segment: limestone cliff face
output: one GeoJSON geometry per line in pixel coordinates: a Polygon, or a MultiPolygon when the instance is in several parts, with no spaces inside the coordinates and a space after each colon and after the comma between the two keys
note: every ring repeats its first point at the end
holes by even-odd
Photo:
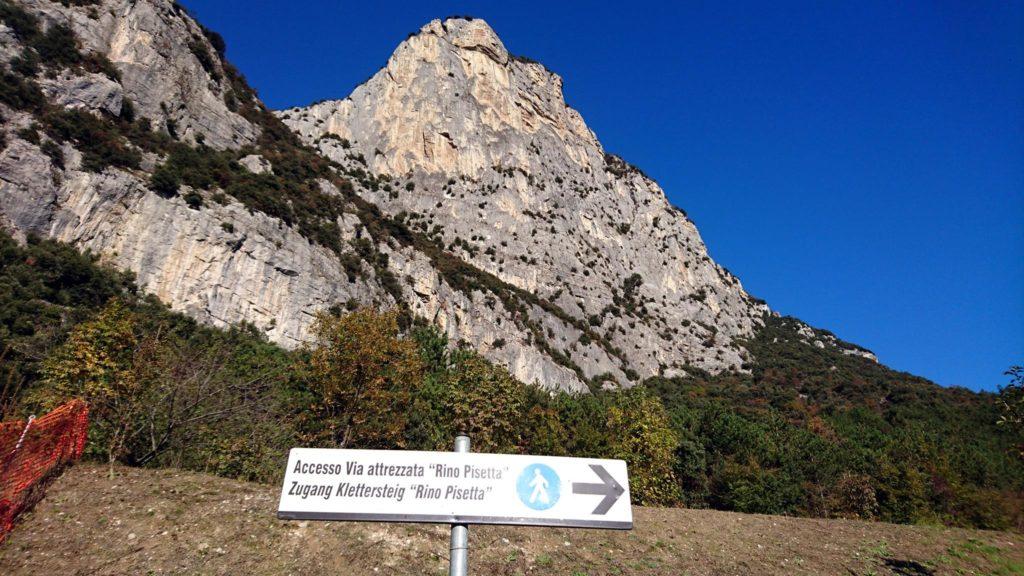
{"type": "MultiPolygon", "coordinates": [[[[270,338],[291,348],[307,340],[312,313],[353,298],[368,303],[386,298],[373,282],[348,283],[333,253],[306,241],[294,232],[281,227],[278,221],[259,213],[252,214],[236,202],[193,211],[180,199],[167,200],[156,195],[135,175],[112,170],[101,174],[84,172],[72,167],[60,174],[61,183],[54,186],[50,160],[35,147],[19,139],[0,154],[0,201],[5,215],[16,230],[69,242],[102,255],[107,262],[136,273],[138,284],[175,308],[212,325],[225,326],[247,321],[264,330],[270,338]]],[[[73,150],[69,149],[71,166],[78,164],[73,150]]],[[[342,232],[351,235],[353,228],[351,220],[342,232]]]]}
{"type": "MultiPolygon", "coordinates": [[[[48,24],[57,23],[69,26],[75,33],[85,51],[103,54],[114,63],[121,75],[120,90],[112,90],[118,95],[107,98],[106,110],[116,115],[120,110],[122,96],[131,99],[138,114],[152,119],[155,127],[169,126],[183,141],[194,142],[198,136],[214,148],[237,147],[252,143],[259,130],[229,107],[231,89],[217,56],[217,50],[204,35],[203,30],[178,4],[169,0],[105,0],[93,6],[71,7],[48,0],[19,0],[14,4],[20,4],[48,24]]],[[[92,76],[59,82],[60,90],[67,94],[62,103],[75,104],[73,95],[82,94],[89,99],[81,104],[93,107],[104,102],[94,102],[90,92],[103,91],[92,76]]]]}
{"type": "MultiPolygon", "coordinates": [[[[36,124],[33,115],[1,105],[8,144],[0,153],[0,223],[22,236],[30,233],[71,242],[102,255],[107,261],[136,273],[140,285],[174,307],[206,322],[221,326],[246,321],[263,328],[273,340],[292,347],[306,340],[313,312],[350,299],[388,302],[374,282],[347,282],[334,253],[312,244],[276,220],[231,202],[223,206],[212,203],[204,210],[189,209],[181,199],[162,199],[147,188],[148,173],[159,159],[146,154],[141,171],[112,169],[97,173],[81,170],[81,153],[65,143],[62,167],[41,151],[40,144],[24,141],[20,132],[36,124]]],[[[52,105],[89,110],[101,117],[118,117],[126,100],[133,102],[136,116],[148,119],[157,131],[173,128],[180,140],[194,143],[198,137],[214,148],[229,148],[253,142],[260,129],[228,108],[230,87],[217,60],[209,73],[198,60],[196,52],[216,53],[199,26],[172,2],[115,0],[84,7],[66,7],[57,2],[26,0],[15,4],[37,18],[42,29],[62,23],[74,31],[84,53],[101,53],[111,59],[121,78],[117,81],[101,74],[67,70],[38,78],[39,87],[52,105]]],[[[25,49],[7,25],[0,24],[0,57],[6,65],[25,49]]],[[[353,236],[353,219],[339,224],[343,235],[353,236]]]]}
{"type": "Polygon", "coordinates": [[[564,103],[561,78],[535,63],[511,56],[493,30],[482,20],[451,19],[431,22],[399,46],[384,68],[346,99],[280,112],[280,117],[309,143],[318,145],[323,154],[347,166],[363,160],[371,171],[394,178],[397,190],[370,192],[367,197],[390,213],[414,215],[429,228],[440,225],[445,242],[464,259],[514,285],[551,300],[571,314],[586,321],[624,354],[624,361],[589,349],[585,342],[558,342],[589,378],[608,372],[618,380],[630,369],[644,377],[693,365],[715,371],[742,367],[745,355],[739,339],[750,336],[767,308],[746,295],[737,279],[712,261],[692,221],[668,203],[661,189],[640,171],[606,152],[577,112],[564,103]]]}
{"type": "Polygon", "coordinates": [[[284,112],[294,130],[312,140],[329,133],[354,141],[373,171],[399,176],[414,171],[478,178],[499,166],[508,169],[520,169],[539,178],[554,170],[541,164],[571,163],[564,173],[589,167],[603,173],[603,152],[599,142],[577,112],[564,103],[561,78],[539,64],[512,57],[492,29],[482,20],[451,19],[431,22],[399,46],[381,71],[344,100],[323,102],[308,108],[284,112]]]}
{"type": "MultiPolygon", "coordinates": [[[[752,335],[768,307],[744,293],[739,281],[709,258],[694,224],[667,202],[659,186],[626,162],[607,154],[577,112],[565,105],[560,79],[541,65],[512,57],[488,25],[480,20],[434,21],[399,46],[385,68],[344,100],[280,112],[279,117],[308,143],[336,162],[336,172],[315,182],[324,198],[342,198],[344,206],[330,229],[338,236],[333,250],[297,228],[231,196],[230,190],[185,190],[171,198],[156,195],[148,186],[165,152],[142,151],[138,168],[108,167],[99,172],[83,164],[83,152],[71,140],[58,145],[34,127],[41,120],[37,112],[0,101],[0,225],[23,238],[28,233],[70,241],[134,272],[141,286],[176,309],[217,326],[250,321],[271,339],[291,348],[309,340],[309,328],[315,312],[346,303],[405,307],[410,313],[441,326],[453,343],[465,341],[490,359],[507,367],[519,380],[555,389],[585,390],[588,386],[628,386],[647,376],[684,371],[689,364],[710,370],[741,369],[747,357],[742,338],[752,335]],[[206,200],[198,205],[186,203],[185,192],[206,200]]],[[[145,128],[191,145],[201,144],[232,154],[238,170],[284,178],[259,151],[262,103],[249,101],[248,113],[240,111],[234,72],[220,58],[217,39],[170,0],[103,0],[92,5],[66,5],[48,0],[20,0],[13,3],[39,19],[41,26],[68,25],[84,53],[105,55],[118,74],[50,66],[32,79],[52,109],[83,109],[104,122],[124,121],[126,109],[145,122],[145,128]]],[[[0,63],[6,70],[28,49],[14,29],[0,22],[0,63]]]]}

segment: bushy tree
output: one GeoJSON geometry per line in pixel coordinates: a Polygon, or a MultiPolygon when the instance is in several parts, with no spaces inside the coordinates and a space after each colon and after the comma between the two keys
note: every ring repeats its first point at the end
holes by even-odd
{"type": "Polygon", "coordinates": [[[707,453],[703,444],[690,430],[683,428],[680,433],[682,437],[676,452],[675,473],[679,481],[682,502],[689,507],[707,507],[709,488],[707,453]]]}
{"type": "Polygon", "coordinates": [[[448,338],[436,326],[423,324],[415,327],[411,333],[411,337],[417,348],[424,370],[423,382],[413,392],[405,433],[406,446],[411,449],[428,450],[446,450],[451,448],[453,439],[446,423],[444,408],[446,397],[446,389],[447,373],[450,367],[450,357],[448,349],[448,338]]]}
{"type": "Polygon", "coordinates": [[[631,493],[635,502],[644,505],[672,505],[680,500],[679,487],[674,470],[675,453],[679,443],[677,436],[670,426],[668,416],[660,400],[640,386],[611,395],[607,416],[607,434],[609,442],[609,457],[624,459],[629,467],[631,493]]]}
{"type": "Polygon", "coordinates": [[[925,520],[928,516],[927,476],[920,470],[902,461],[893,461],[887,456],[882,459],[877,475],[877,494],[879,509],[883,518],[898,523],[912,523],[925,520]]]}
{"type": "Polygon", "coordinates": [[[781,470],[763,467],[755,460],[744,462],[728,460],[716,476],[715,503],[718,507],[745,513],[778,514],[791,513],[795,510],[800,497],[800,487],[792,482],[781,470]]]}
{"type": "MultiPolygon", "coordinates": [[[[134,466],[165,462],[168,452],[174,464],[197,462],[191,455],[208,449],[207,434],[238,444],[242,431],[252,431],[252,423],[271,400],[269,378],[278,376],[280,368],[287,365],[253,333],[239,329],[223,332],[198,327],[193,321],[173,314],[155,303],[132,303],[115,298],[93,318],[75,326],[64,343],[43,362],[43,378],[30,393],[28,403],[40,409],[50,409],[71,398],[81,398],[90,405],[90,453],[103,455],[108,462],[120,461],[134,466]],[[245,425],[235,429],[225,425],[239,414],[245,414],[245,425]],[[261,354],[260,359],[248,356],[253,349],[261,354]]],[[[275,428],[286,429],[285,423],[275,422],[275,428]]]]}
{"type": "Polygon", "coordinates": [[[564,451],[574,456],[604,458],[610,451],[610,440],[607,427],[608,422],[607,415],[610,393],[575,395],[560,393],[552,399],[553,408],[557,411],[560,424],[571,433],[567,434],[564,441],[564,451]]]}
{"type": "Polygon", "coordinates": [[[524,452],[531,454],[555,456],[568,456],[567,440],[571,432],[561,422],[557,409],[549,406],[547,402],[534,400],[531,404],[524,421],[525,427],[523,438],[524,452]]]}
{"type": "Polygon", "coordinates": [[[82,323],[71,332],[66,343],[44,362],[42,386],[36,391],[32,401],[47,411],[72,398],[81,398],[89,404],[91,417],[95,423],[90,429],[91,445],[102,449],[110,464],[125,455],[128,438],[131,434],[139,413],[144,407],[141,403],[141,388],[144,384],[135,369],[134,359],[140,344],[134,330],[134,316],[121,300],[113,300],[95,319],[82,323]]]}
{"type": "Polygon", "coordinates": [[[837,481],[827,488],[828,492],[827,505],[828,514],[833,517],[870,520],[876,518],[878,511],[878,502],[873,480],[869,475],[844,472],[837,481]]]}
{"type": "Polygon", "coordinates": [[[447,416],[449,429],[452,435],[462,432],[470,435],[475,450],[491,452],[517,452],[523,439],[527,398],[527,389],[502,367],[492,364],[474,352],[459,351],[444,382],[446,398],[444,412],[447,416]]]}
{"type": "Polygon", "coordinates": [[[1024,366],[1013,366],[1005,374],[1010,377],[1010,383],[1005,387],[1001,388],[1000,392],[999,401],[1002,409],[1002,413],[999,420],[999,424],[1006,427],[1015,438],[1017,453],[1024,460],[1024,366]]]}
{"type": "Polygon", "coordinates": [[[413,393],[419,386],[423,377],[423,365],[414,342],[400,337],[397,319],[399,313],[394,310],[381,313],[368,307],[342,316],[321,313],[315,320],[313,331],[316,341],[300,369],[315,399],[315,418],[310,420],[311,439],[314,443],[338,447],[395,447],[404,445],[404,431],[413,393]]]}
{"type": "Polygon", "coordinates": [[[428,373],[437,375],[442,374],[449,369],[450,355],[448,349],[448,337],[433,325],[422,325],[413,329],[412,336],[417,346],[425,369],[428,373]]]}

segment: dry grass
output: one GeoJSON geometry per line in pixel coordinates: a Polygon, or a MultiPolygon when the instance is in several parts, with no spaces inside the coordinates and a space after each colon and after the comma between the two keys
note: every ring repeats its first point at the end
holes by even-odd
{"type": "MultiPolygon", "coordinates": [[[[0,572],[7,574],[181,574],[268,575],[447,574],[447,526],[369,523],[284,522],[276,519],[277,488],[176,471],[117,468],[112,479],[105,467],[82,465],[72,468],[51,486],[48,495],[0,547],[0,572]]],[[[1018,534],[857,522],[749,515],[699,510],[635,508],[635,530],[626,532],[540,528],[471,527],[470,574],[503,575],[596,575],[895,574],[1024,574],[1024,537],[1018,534]]]]}

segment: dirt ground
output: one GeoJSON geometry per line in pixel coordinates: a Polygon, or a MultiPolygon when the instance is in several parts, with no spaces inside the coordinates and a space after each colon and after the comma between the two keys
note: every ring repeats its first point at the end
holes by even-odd
{"type": "MultiPolygon", "coordinates": [[[[81,464],[69,470],[51,486],[45,499],[27,514],[0,549],[0,573],[10,575],[45,574],[94,574],[127,575],[161,574],[276,575],[447,575],[448,527],[439,525],[280,521],[275,518],[278,488],[171,470],[116,468],[112,479],[108,468],[81,464]]],[[[1018,534],[889,524],[752,515],[701,510],[634,508],[635,529],[628,532],[588,530],[473,526],[470,530],[470,573],[488,575],[694,575],[801,574],[826,575],[1024,574],[1024,536],[1018,534]]]]}

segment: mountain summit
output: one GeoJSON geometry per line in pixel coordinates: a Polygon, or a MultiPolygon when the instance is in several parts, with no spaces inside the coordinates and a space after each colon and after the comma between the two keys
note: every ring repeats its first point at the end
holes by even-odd
{"type": "Polygon", "coordinates": [[[481,19],[434,20],[399,45],[385,67],[346,98],[279,112],[281,119],[324,155],[344,165],[363,164],[375,174],[414,183],[412,188],[370,191],[368,197],[388,213],[409,219],[424,230],[437,230],[445,245],[461,258],[511,284],[551,301],[574,317],[584,320],[609,345],[605,347],[581,334],[549,333],[552,345],[580,368],[588,379],[608,374],[614,381],[682,371],[688,364],[712,371],[742,368],[747,356],[741,340],[751,337],[768,308],[745,292],[737,278],[711,260],[695,226],[682,211],[670,205],[660,187],[637,168],[606,152],[578,112],[564,104],[561,78],[537,62],[511,55],[494,31],[481,19]]]}
{"type": "Polygon", "coordinates": [[[283,117],[309,120],[288,122],[300,135],[313,140],[329,133],[352,141],[374,172],[400,176],[417,171],[478,179],[495,167],[534,173],[553,171],[540,163],[562,166],[563,177],[587,168],[603,172],[604,156],[600,143],[577,112],[564,103],[561,78],[537,63],[510,55],[497,35],[483,20],[450,19],[432,21],[399,45],[384,68],[344,100],[323,102],[305,109],[288,111],[283,117]],[[555,156],[540,156],[540,150],[555,156]]]}
{"type": "MultiPolygon", "coordinates": [[[[8,142],[0,155],[0,223],[20,235],[35,234],[73,242],[136,274],[141,286],[174,307],[214,326],[248,321],[276,342],[293,347],[307,341],[314,313],[333,307],[367,305],[401,308],[407,318],[437,323],[452,341],[472,346],[525,382],[562,390],[627,386],[654,375],[685,374],[689,369],[746,371],[751,358],[746,342],[756,335],[770,309],[744,291],[738,279],[711,260],[694,224],[638,169],[606,151],[578,113],[564,103],[561,78],[536,62],[513,56],[483,20],[462,18],[432,21],[400,44],[383,69],[345,98],[271,114],[224,57],[224,40],[195,22],[178,4],[164,0],[115,0],[67,4],[27,0],[0,30],[3,64],[26,73],[0,100],[8,142]],[[65,42],[57,57],[40,41],[65,42]],[[30,65],[42,53],[51,59],[30,65]]],[[[863,355],[871,354],[802,325],[806,342],[863,355]]]]}

